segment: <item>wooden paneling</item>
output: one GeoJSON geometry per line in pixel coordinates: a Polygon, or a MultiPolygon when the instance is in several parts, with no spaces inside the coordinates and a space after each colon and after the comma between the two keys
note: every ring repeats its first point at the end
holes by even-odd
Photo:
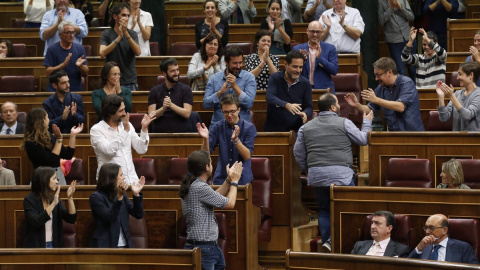
{"type": "Polygon", "coordinates": [[[480,1],[478,0],[466,0],[465,10],[465,14],[467,19],[476,19],[480,18],[480,1]]]}
{"type": "Polygon", "coordinates": [[[473,38],[474,34],[479,28],[480,23],[480,19],[448,19],[447,24],[448,52],[468,52],[470,46],[473,46],[473,38]]]}

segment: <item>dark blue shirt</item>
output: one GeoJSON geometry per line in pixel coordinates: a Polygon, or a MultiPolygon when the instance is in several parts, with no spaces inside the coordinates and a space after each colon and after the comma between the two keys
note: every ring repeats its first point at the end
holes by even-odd
{"type": "MultiPolygon", "coordinates": [[[[71,48],[67,50],[62,48],[59,41],[48,48],[44,61],[43,65],[47,67],[54,67],[64,62],[69,53],[72,53],[68,66],[64,69],[67,73],[70,81],[70,91],[82,91],[81,79],[81,75],[80,70],[76,67],[75,63],[82,55],[86,58],[86,54],[83,46],[75,43],[73,43],[71,48]]],[[[55,90],[50,82],[48,87],[48,91],[55,92],[55,90]]],[[[88,65],[87,60],[83,65],[88,65]]]]}
{"type": "Polygon", "coordinates": [[[72,127],[76,126],[80,123],[85,123],[85,114],[84,110],[83,101],[80,95],[68,92],[64,98],[63,104],[57,97],[55,93],[53,94],[43,102],[43,107],[47,113],[50,120],[49,127],[51,131],[52,124],[56,124],[60,129],[61,133],[70,133],[72,127]],[[77,110],[75,116],[72,116],[71,111],[68,116],[67,119],[63,120],[62,117],[65,106],[71,106],[71,102],[76,102],[77,106],[77,110]]]}
{"type": "Polygon", "coordinates": [[[385,100],[402,102],[406,109],[402,112],[398,112],[385,108],[373,103],[368,103],[368,106],[375,111],[383,110],[383,114],[388,126],[388,131],[424,131],[424,127],[421,119],[418,92],[414,83],[409,77],[398,74],[398,76],[394,84],[391,89],[380,85],[375,89],[376,96],[385,100]]]}
{"type": "Polygon", "coordinates": [[[307,117],[311,116],[313,111],[312,90],[309,80],[302,76],[299,76],[298,80],[289,86],[284,77],[284,71],[280,71],[273,74],[269,77],[268,85],[266,94],[267,108],[267,115],[264,130],[270,132],[287,132],[291,130],[297,131],[303,124],[302,119],[300,115],[294,115],[285,108],[286,103],[292,103],[301,104],[303,112],[307,113],[307,117]]]}
{"type": "MultiPolygon", "coordinates": [[[[213,180],[213,183],[217,185],[221,185],[227,177],[226,167],[227,163],[231,166],[234,162],[239,161],[243,162],[243,168],[242,175],[239,181],[240,186],[251,182],[253,178],[251,167],[251,159],[244,161],[242,157],[231,140],[232,133],[235,127],[229,125],[225,119],[212,124],[209,130],[209,141],[210,153],[212,153],[218,145],[219,147],[219,155],[216,169],[213,180]]],[[[238,137],[244,146],[250,150],[250,155],[253,155],[254,142],[257,132],[255,127],[252,123],[240,119],[237,124],[240,129],[240,133],[238,137]]]]}

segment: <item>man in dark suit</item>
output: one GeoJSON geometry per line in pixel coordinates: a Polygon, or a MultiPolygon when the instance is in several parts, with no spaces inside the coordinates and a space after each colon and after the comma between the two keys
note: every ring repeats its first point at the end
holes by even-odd
{"type": "Polygon", "coordinates": [[[17,121],[18,113],[17,109],[17,105],[13,102],[7,101],[1,106],[1,115],[3,120],[4,121],[0,123],[0,135],[6,135],[23,134],[25,130],[25,128],[24,124],[17,121]]]}
{"type": "Polygon", "coordinates": [[[410,251],[409,247],[403,244],[394,241],[390,239],[395,223],[395,217],[390,211],[378,211],[373,214],[370,230],[371,236],[373,240],[358,241],[351,252],[352,254],[376,256],[405,257],[407,257],[410,251]]]}
{"type": "Polygon", "coordinates": [[[448,237],[449,229],[449,225],[447,217],[441,214],[436,214],[429,217],[426,222],[424,228],[426,235],[420,242],[414,250],[410,253],[409,258],[415,258],[432,260],[453,262],[475,264],[479,264],[479,263],[469,243],[458,240],[452,239],[448,237]]]}
{"type": "Polygon", "coordinates": [[[321,41],[320,37],[324,31],[323,25],[318,21],[312,21],[309,25],[307,31],[309,42],[297,45],[292,49],[302,53],[306,60],[303,67],[302,74],[305,78],[309,79],[311,85],[313,89],[324,89],[331,88],[332,93],[335,94],[335,89],[332,77],[338,73],[338,60],[337,53],[335,46],[321,41]]]}

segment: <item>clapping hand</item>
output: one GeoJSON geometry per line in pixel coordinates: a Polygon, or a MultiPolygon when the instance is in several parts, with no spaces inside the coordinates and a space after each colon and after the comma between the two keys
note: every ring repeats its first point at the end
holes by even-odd
{"type": "Polygon", "coordinates": [[[67,191],[67,196],[69,199],[72,198],[76,188],[76,185],[77,181],[75,180],[73,180],[70,185],[67,191]]]}
{"type": "Polygon", "coordinates": [[[59,128],[56,124],[52,124],[52,131],[56,139],[62,139],[63,137],[59,128]]]}
{"type": "Polygon", "coordinates": [[[72,137],[72,135],[76,135],[80,133],[83,129],[84,125],[83,123],[79,123],[81,124],[77,124],[79,125],[77,126],[72,127],[70,134],[72,137]]]}
{"type": "Polygon", "coordinates": [[[344,98],[345,98],[345,99],[350,106],[355,107],[359,104],[359,102],[356,95],[353,93],[347,93],[344,98]]]}
{"type": "Polygon", "coordinates": [[[135,197],[138,197],[140,192],[143,188],[145,184],[145,177],[143,176],[141,176],[138,182],[132,185],[131,188],[132,192],[135,197]]]}
{"type": "Polygon", "coordinates": [[[238,138],[239,132],[240,134],[240,129],[238,125],[235,125],[234,127],[234,131],[233,131],[231,136],[231,140],[235,142],[238,138]]]}
{"type": "Polygon", "coordinates": [[[228,178],[229,178],[231,182],[236,183],[239,181],[243,170],[243,166],[242,162],[240,162],[236,161],[230,168],[228,164],[227,163],[226,167],[228,178]]]}
{"type": "Polygon", "coordinates": [[[323,22],[327,27],[331,27],[332,23],[331,19],[330,19],[329,15],[326,16],[324,15],[321,16],[323,22]]]}
{"type": "Polygon", "coordinates": [[[124,181],[118,181],[117,184],[117,198],[119,201],[123,199],[124,195],[128,188],[128,184],[124,181]]]}
{"type": "Polygon", "coordinates": [[[141,122],[142,130],[143,131],[146,133],[148,131],[148,127],[153,120],[157,118],[156,117],[152,117],[148,114],[144,114],[144,116],[141,122]]]}
{"type": "Polygon", "coordinates": [[[443,82],[439,80],[436,84],[436,92],[439,97],[440,98],[444,98],[445,94],[442,90],[442,86],[443,82]]]}
{"type": "Polygon", "coordinates": [[[85,56],[83,55],[79,58],[78,58],[75,64],[77,67],[81,67],[86,61],[85,56]]]}

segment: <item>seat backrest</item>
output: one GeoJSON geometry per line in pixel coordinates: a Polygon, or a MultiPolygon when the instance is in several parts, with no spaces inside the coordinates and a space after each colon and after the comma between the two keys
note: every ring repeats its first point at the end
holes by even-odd
{"type": "Polygon", "coordinates": [[[189,16],[186,16],[185,23],[186,24],[188,25],[195,24],[200,21],[204,20],[206,16],[204,15],[193,15],[189,16]]]}
{"type": "Polygon", "coordinates": [[[359,74],[355,73],[336,73],[338,74],[332,77],[335,88],[335,93],[337,97],[340,107],[341,107],[340,112],[340,116],[348,118],[350,114],[359,114],[357,110],[350,106],[348,104],[345,99],[345,95],[348,93],[354,93],[359,101],[361,101],[361,97],[360,94],[363,88],[362,82],[362,78],[359,74]]]}
{"type": "Polygon", "coordinates": [[[16,18],[12,20],[12,27],[15,28],[24,28],[25,20],[25,18],[16,18]]]}
{"type": "Polygon", "coordinates": [[[391,158],[388,163],[387,170],[387,176],[385,180],[385,186],[390,187],[409,187],[428,188],[433,187],[433,179],[430,166],[430,161],[427,159],[396,158],[395,158],[391,158]]]}
{"type": "Polygon", "coordinates": [[[92,49],[91,45],[85,44],[83,44],[83,47],[85,51],[85,55],[86,53],[85,57],[90,56],[92,56],[92,49]]]}
{"type": "Polygon", "coordinates": [[[35,78],[33,75],[25,75],[21,76],[3,76],[0,80],[0,92],[36,92],[37,88],[35,78]]]}
{"type": "Polygon", "coordinates": [[[25,124],[26,122],[27,113],[25,112],[18,112],[17,115],[17,122],[19,122],[25,124]]]}
{"type": "Polygon", "coordinates": [[[195,53],[199,51],[198,50],[195,44],[196,43],[174,43],[171,45],[170,54],[172,56],[191,56],[195,53]]]}
{"type": "Polygon", "coordinates": [[[158,42],[149,42],[151,56],[159,56],[161,55],[160,51],[160,47],[158,42]]]}
{"type": "Polygon", "coordinates": [[[78,238],[76,230],[75,224],[71,224],[66,222],[63,220],[63,227],[64,239],[64,243],[66,248],[74,248],[78,246],[78,238]]]}
{"type": "Polygon", "coordinates": [[[460,87],[460,81],[457,79],[458,75],[458,71],[452,71],[451,75],[450,76],[450,84],[454,87],[460,87]]]}
{"type": "MultiPolygon", "coordinates": [[[[179,78],[179,82],[181,82],[187,85],[190,85],[190,82],[187,76],[185,75],[180,75],[179,78]]],[[[157,85],[160,84],[164,83],[165,81],[165,77],[162,75],[161,75],[157,77],[157,85]]]]}
{"type": "Polygon", "coordinates": [[[180,185],[183,177],[188,172],[187,167],[187,158],[172,158],[168,172],[167,185],[180,185]]]}
{"type": "Polygon", "coordinates": [[[133,161],[136,172],[138,177],[144,176],[145,178],[145,184],[148,185],[156,185],[157,183],[157,176],[156,171],[155,160],[152,158],[133,158],[133,161]]]}
{"type": "Polygon", "coordinates": [[[453,125],[453,117],[451,117],[448,121],[444,122],[440,122],[439,115],[438,111],[430,111],[426,126],[426,130],[429,131],[452,131],[453,125]]]}
{"type": "Polygon", "coordinates": [[[94,17],[91,21],[90,23],[90,27],[100,27],[104,25],[101,25],[100,20],[98,18],[94,17]]]}
{"type": "Polygon", "coordinates": [[[15,57],[28,57],[28,54],[26,45],[22,43],[16,43],[12,45],[15,53],[15,57]]]}
{"type": "Polygon", "coordinates": [[[254,119],[255,115],[254,113],[251,109],[250,114],[250,121],[254,126],[255,124],[255,117],[254,119]]]}
{"type": "MultiPolygon", "coordinates": [[[[414,231],[412,219],[409,215],[394,215],[395,219],[395,225],[391,235],[392,240],[409,246],[411,250],[415,248],[416,242],[414,238],[414,231]]],[[[365,218],[362,230],[361,229],[360,240],[368,240],[372,239],[370,232],[371,225],[371,221],[373,217],[372,215],[367,215],[365,218]]]]}
{"type": "Polygon", "coordinates": [[[480,189],[480,159],[457,159],[462,165],[463,172],[464,176],[464,184],[468,186],[472,189],[480,189]]]}
{"type": "Polygon", "coordinates": [[[272,176],[270,164],[269,159],[265,158],[256,157],[251,159],[251,166],[253,177],[252,183],[253,197],[253,204],[261,209],[261,223],[259,227],[258,234],[259,241],[269,242],[271,238],[272,212],[272,176]]]}
{"type": "Polygon", "coordinates": [[[453,239],[461,240],[470,244],[477,258],[480,258],[480,221],[477,219],[465,219],[449,218],[449,237],[453,239]]]}
{"type": "Polygon", "coordinates": [[[133,247],[136,248],[148,248],[148,234],[147,225],[144,217],[140,219],[136,219],[136,218],[130,215],[129,216],[129,232],[133,243],[133,247]]]}
{"type": "Polygon", "coordinates": [[[137,133],[140,133],[142,128],[141,123],[142,120],[145,114],[143,113],[129,113],[129,120],[131,124],[132,124],[135,129],[136,134],[137,133]]]}
{"type": "Polygon", "coordinates": [[[69,174],[65,175],[65,179],[68,185],[74,180],[77,180],[77,185],[83,185],[87,184],[87,180],[85,172],[86,171],[83,167],[83,160],[78,158],[76,158],[71,164],[71,168],[69,174]]]}
{"type": "Polygon", "coordinates": [[[253,51],[253,44],[250,42],[240,42],[236,43],[232,42],[230,42],[226,45],[226,49],[233,46],[238,46],[242,51],[244,56],[252,53],[253,51]]]}

